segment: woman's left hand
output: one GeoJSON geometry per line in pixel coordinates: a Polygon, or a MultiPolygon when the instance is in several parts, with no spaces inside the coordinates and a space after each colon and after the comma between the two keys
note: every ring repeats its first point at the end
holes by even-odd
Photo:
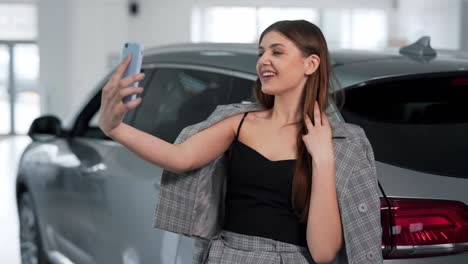
{"type": "Polygon", "coordinates": [[[317,102],[315,102],[314,107],[314,125],[309,117],[306,113],[305,122],[308,132],[306,135],[303,135],[303,140],[306,146],[309,153],[312,157],[312,161],[314,165],[325,164],[329,165],[334,163],[333,151],[332,134],[330,125],[327,117],[325,113],[321,113],[317,102]]]}

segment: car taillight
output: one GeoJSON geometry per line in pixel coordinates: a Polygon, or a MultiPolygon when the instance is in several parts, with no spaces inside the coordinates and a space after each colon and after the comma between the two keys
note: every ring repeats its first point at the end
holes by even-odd
{"type": "Polygon", "coordinates": [[[451,84],[454,85],[468,85],[468,78],[466,77],[456,77],[458,78],[454,78],[451,80],[451,84]]]}
{"type": "Polygon", "coordinates": [[[402,198],[388,198],[391,205],[391,209],[392,217],[390,217],[387,202],[381,197],[381,207],[383,235],[382,247],[384,250],[384,255],[386,259],[409,258],[437,256],[454,254],[468,251],[468,206],[463,203],[458,201],[426,199],[402,198]]]}

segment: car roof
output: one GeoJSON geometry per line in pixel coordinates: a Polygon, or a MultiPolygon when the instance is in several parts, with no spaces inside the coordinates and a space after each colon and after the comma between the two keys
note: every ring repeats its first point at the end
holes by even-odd
{"type": "MultiPolygon", "coordinates": [[[[362,85],[366,82],[396,77],[445,72],[459,72],[468,76],[468,54],[455,51],[448,51],[440,52],[435,58],[419,57],[413,58],[399,54],[398,51],[382,51],[330,50],[331,58],[340,86],[345,88],[362,85]]],[[[252,79],[256,79],[257,44],[229,43],[181,43],[152,48],[144,50],[143,67],[149,67],[156,64],[177,64],[209,67],[248,74],[252,79]]],[[[70,118],[64,121],[65,127],[70,127],[76,117],[70,118]]],[[[94,90],[91,96],[96,95],[94,90]]]]}
{"type": "Polygon", "coordinates": [[[419,77],[423,75],[431,75],[447,73],[458,73],[462,75],[468,74],[468,59],[464,59],[460,54],[460,59],[454,54],[439,54],[435,57],[402,55],[396,52],[384,52],[346,51],[336,51],[332,52],[332,56],[338,61],[344,62],[334,66],[335,72],[343,87],[348,87],[358,85],[362,85],[367,81],[387,80],[390,78],[402,78],[419,77]],[[377,56],[372,57],[373,53],[377,56]]]}
{"type": "MultiPolygon", "coordinates": [[[[445,52],[433,57],[400,55],[396,50],[374,51],[344,50],[330,50],[333,65],[341,86],[347,87],[371,80],[393,77],[448,72],[468,72],[468,56],[460,52],[445,52]]],[[[187,64],[211,67],[256,75],[255,67],[257,59],[257,44],[227,43],[188,43],[186,44],[177,44],[153,48],[145,51],[144,64],[148,66],[154,63],[187,64]]]]}

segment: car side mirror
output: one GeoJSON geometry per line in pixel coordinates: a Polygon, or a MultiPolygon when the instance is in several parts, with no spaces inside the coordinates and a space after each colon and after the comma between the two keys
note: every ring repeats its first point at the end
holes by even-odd
{"type": "Polygon", "coordinates": [[[42,116],[34,120],[31,125],[28,132],[28,136],[32,138],[35,141],[48,141],[60,136],[62,133],[61,121],[55,116],[50,115],[48,116],[42,116]]]}

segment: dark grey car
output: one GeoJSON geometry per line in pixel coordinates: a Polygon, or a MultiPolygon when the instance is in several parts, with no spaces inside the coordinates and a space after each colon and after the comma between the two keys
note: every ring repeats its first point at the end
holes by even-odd
{"type": "MultiPolygon", "coordinates": [[[[382,248],[386,264],[453,263],[468,263],[468,112],[465,108],[468,97],[468,61],[451,56],[420,53],[431,49],[423,46],[408,54],[349,51],[333,51],[332,55],[335,72],[346,94],[344,108],[338,115],[341,120],[363,126],[374,148],[381,191],[381,205],[383,233],[382,248]]],[[[41,117],[32,124],[29,135],[34,139],[22,155],[18,170],[17,193],[21,230],[21,252],[24,264],[49,261],[55,263],[122,263],[127,264],[150,263],[191,263],[193,239],[151,228],[162,169],[146,162],[104,135],[96,125],[100,101],[100,90],[106,81],[105,77],[72,123],[63,125],[57,118],[50,116],[41,117]]],[[[143,64],[146,77],[141,86],[145,87],[142,104],[125,116],[124,122],[172,143],[183,127],[205,120],[217,105],[252,101],[252,86],[256,77],[255,66],[257,58],[256,46],[243,44],[188,44],[169,46],[146,51],[143,64]]]]}

